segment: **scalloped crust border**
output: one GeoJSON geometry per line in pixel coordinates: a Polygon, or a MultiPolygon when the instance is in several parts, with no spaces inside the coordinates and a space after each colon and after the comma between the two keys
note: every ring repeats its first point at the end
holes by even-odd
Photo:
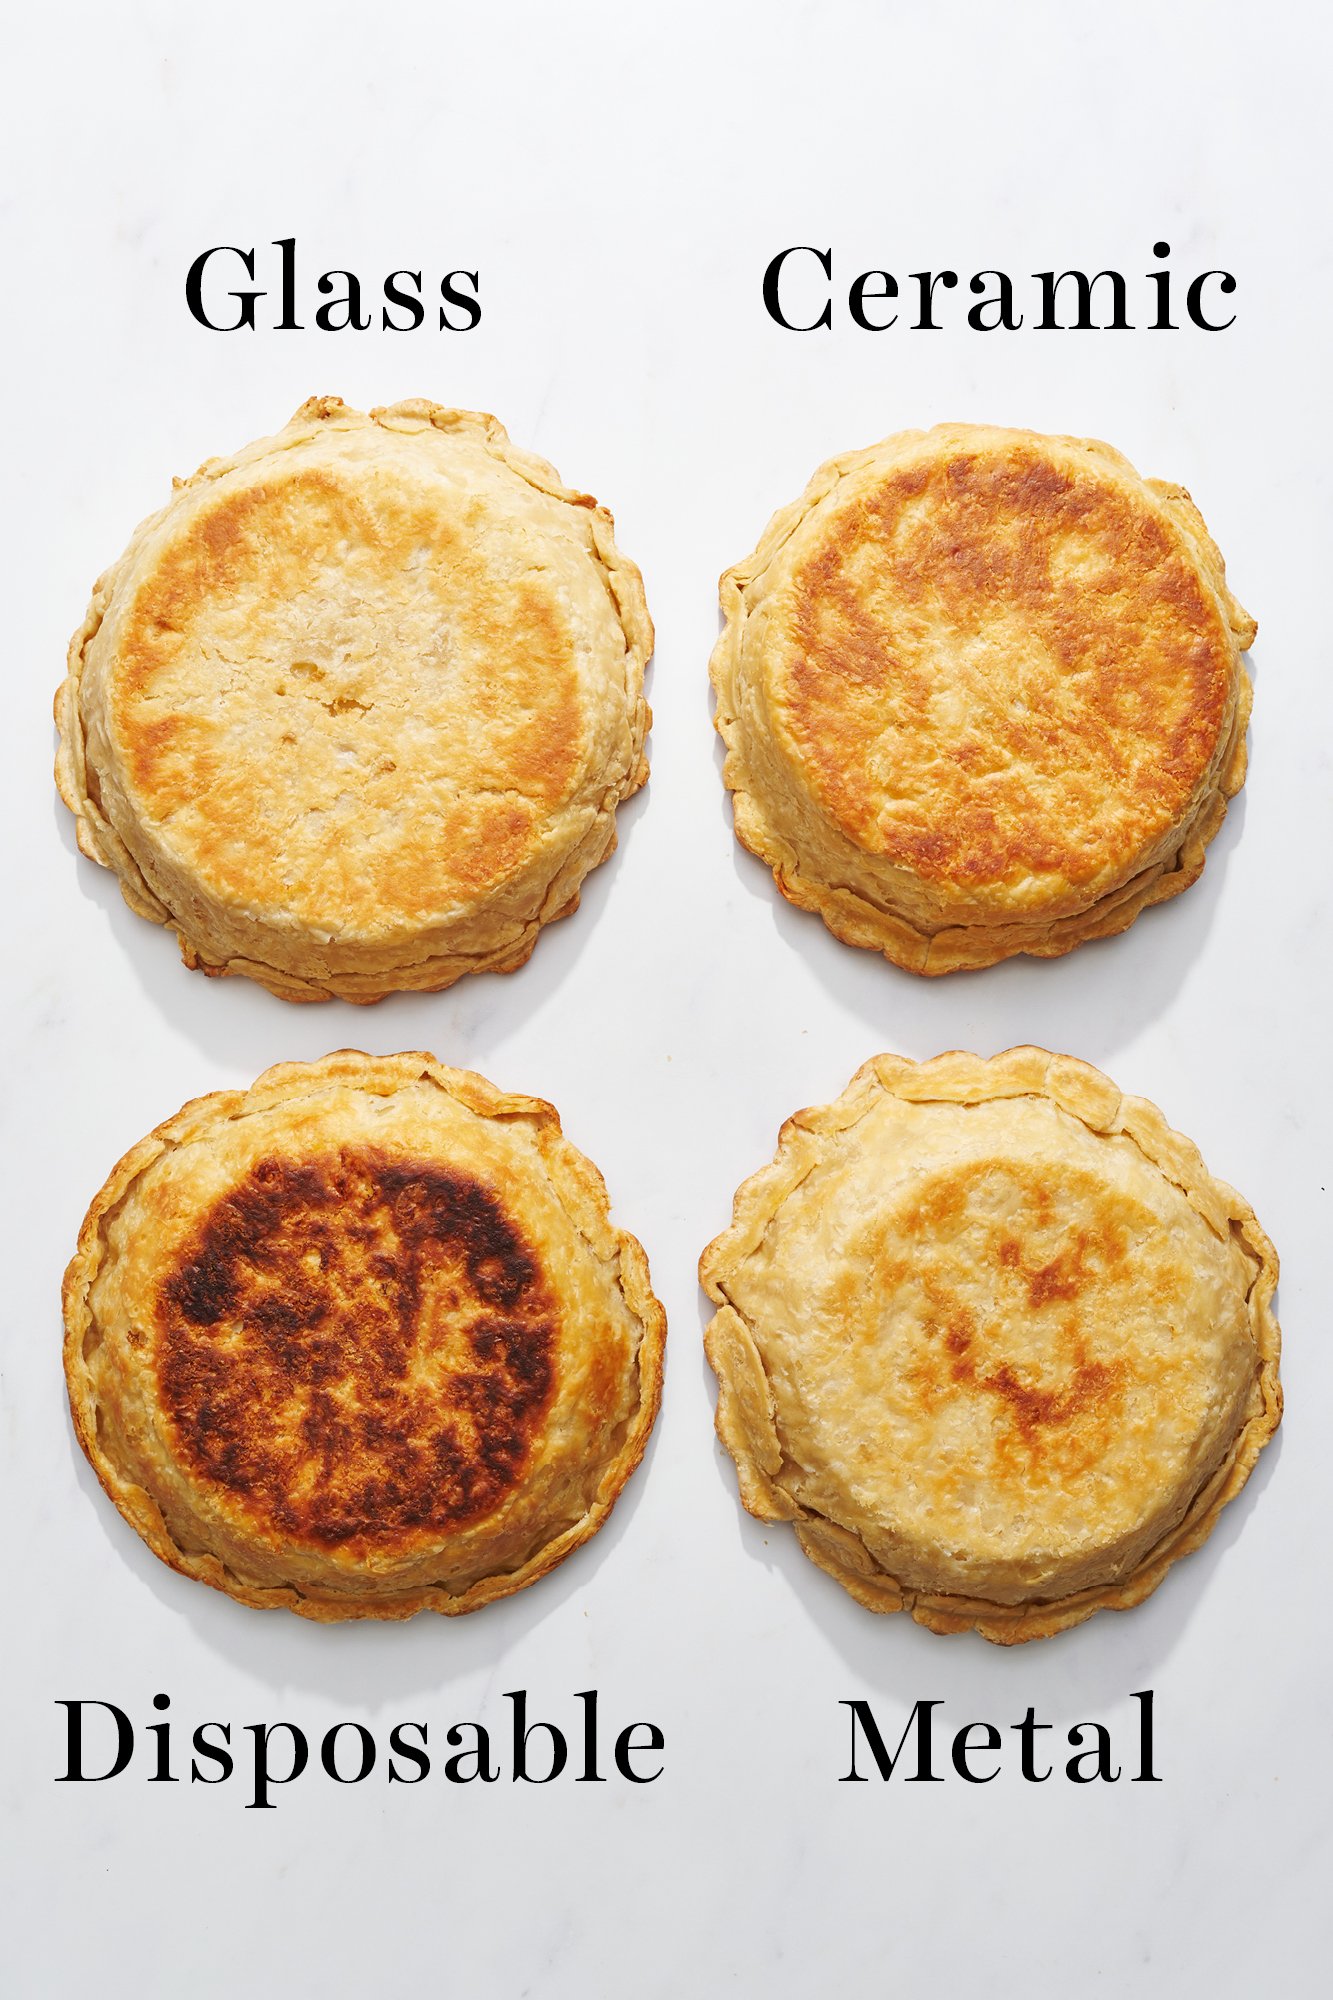
{"type": "Polygon", "coordinates": [[[1007,1645],[1048,1636],[1084,1621],[1100,1609],[1125,1609],[1142,1601],[1160,1584],[1171,1564],[1206,1541],[1224,1505],[1239,1493],[1281,1418],[1280,1331],[1272,1307],[1279,1269],[1277,1253],[1242,1196],[1209,1173],[1194,1143],[1175,1131],[1149,1100],[1124,1095],[1104,1073],[1078,1059],[1023,1045],[989,1059],[954,1050],[921,1064],[890,1054],[863,1063],[838,1100],[796,1113],[782,1125],[776,1156],[737,1189],[731,1226],[705,1248],[699,1265],[701,1286],[719,1309],[703,1336],[707,1357],[719,1381],[716,1434],[736,1463],[743,1505],[760,1520],[792,1522],[803,1551],[869,1609],[884,1613],[903,1610],[935,1633],[977,1630],[986,1640],[1007,1645]],[[1246,1302],[1258,1359],[1252,1409],[1225,1458],[1199,1490],[1182,1520],[1123,1579],[1060,1598],[1004,1607],[984,1600],[911,1591],[881,1569],[854,1533],[796,1503],[777,1482],[783,1455],[771,1390],[755,1335],[728,1295],[730,1273],[755,1249],[784,1200],[823,1160],[823,1138],[856,1125],[881,1093],[908,1101],[968,1104],[1019,1096],[1047,1098],[1096,1134],[1123,1134],[1184,1196],[1216,1233],[1238,1235],[1255,1268],[1246,1302]]]}
{"type": "Polygon", "coordinates": [[[338,1050],[313,1063],[281,1063],[266,1069],[248,1090],[213,1092],[190,1101],[129,1150],[115,1167],[88,1210],[63,1285],[64,1365],[73,1425],[79,1443],[110,1500],[153,1552],[170,1567],[253,1607],[284,1608],[321,1623],[357,1619],[402,1620],[425,1609],[456,1616],[514,1593],[546,1574],[599,1529],[643,1455],[660,1405],[666,1330],[665,1312],[652,1291],[647,1257],[637,1239],[612,1224],[607,1189],[598,1169],[564,1137],[556,1109],[541,1099],[501,1091],[478,1073],[451,1068],[424,1051],[377,1058],[355,1050],[338,1050]],[[94,1322],[88,1298],[106,1253],[106,1224],[147,1169],[173,1147],[200,1137],[222,1117],[235,1120],[284,1101],[298,1084],[304,1090],[338,1079],[382,1095],[428,1080],[481,1117],[529,1120],[554,1191],[573,1225],[600,1258],[588,1225],[605,1228],[619,1261],[619,1286],[628,1308],[642,1329],[637,1358],[641,1400],[619,1452],[605,1471],[593,1507],[515,1570],[479,1579],[457,1594],[442,1585],[420,1586],[395,1597],[368,1599],[249,1584],[211,1554],[179,1546],[150,1494],[105,1454],[98,1436],[96,1397],[83,1357],[83,1341],[94,1322]]]}
{"type": "Polygon", "coordinates": [[[928,977],[989,966],[1012,956],[1061,957],[1081,944],[1124,932],[1144,909],[1176,896],[1198,879],[1205,865],[1206,849],[1225,820],[1228,802],[1243,788],[1247,770],[1246,738],[1254,689],[1240,657],[1257,636],[1257,623],[1228,590],[1223,558],[1186,488],[1141,476],[1123,454],[1098,440],[1051,436],[1048,442],[1078,447],[1131,477],[1159,500],[1218,600],[1235,647],[1236,689],[1231,727],[1200,800],[1168,855],[1100,897],[1085,909],[1042,926],[1029,923],[944,925],[930,934],[920,930],[899,910],[871,899],[863,884],[853,886],[802,872],[802,858],[771,822],[754,790],[728,688],[743,667],[749,606],[746,590],[764,576],[806,517],[831,498],[840,484],[891,448],[911,445],[932,434],[1001,427],[943,424],[931,431],[894,433],[873,445],[837,455],[818,466],[799,498],[773,514],[751,556],[722,573],[718,596],[725,623],[711,655],[709,672],[715,695],[714,725],[725,746],[723,781],[733,796],[734,829],[739,843],[771,869],[779,891],[790,904],[818,916],[840,941],[878,952],[904,970],[928,977]]]}
{"type": "Polygon", "coordinates": [[[175,930],[183,964],[210,977],[245,976],[288,1001],[311,1002],[334,997],[370,1005],[397,991],[439,992],[471,972],[509,973],[522,967],[533,952],[541,929],[578,909],[583,880],[616,850],[615,809],[644,785],[650,772],[644,748],[652,718],[643,693],[644,675],[654,647],[654,631],[639,570],[616,546],[612,514],[591,496],[564,485],[553,465],[515,446],[501,422],[489,413],[447,408],[421,398],[360,412],[350,409],[338,396],[309,397],[281,431],[226,456],[206,460],[189,479],[173,478],[173,498],[138,524],[123,554],[97,578],[85,618],[69,642],[66,673],[52,704],[59,737],[55,766],[56,789],[75,819],[79,852],[117,875],[127,907],[147,920],[175,930]],[[369,971],[340,974],[335,985],[246,958],[210,961],[184,928],[184,922],[154,892],[128,848],[102,810],[89,782],[80,692],[87,651],[104,618],[122,569],[185,491],[212,482],[253,458],[304,440],[287,434],[299,423],[317,425],[361,418],[389,430],[423,422],[440,431],[477,433],[493,456],[536,490],[587,512],[593,559],[601,569],[625,638],[626,692],[631,702],[632,755],[623,786],[605,799],[584,840],[567,857],[546,892],[540,909],[516,938],[484,953],[449,952],[404,965],[391,974],[369,971]]]}

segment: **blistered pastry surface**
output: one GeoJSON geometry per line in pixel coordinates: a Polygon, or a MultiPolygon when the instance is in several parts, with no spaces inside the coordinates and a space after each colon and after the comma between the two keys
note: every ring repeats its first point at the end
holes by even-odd
{"type": "Polygon", "coordinates": [[[772,866],[784,895],[821,915],[839,935],[927,973],[986,963],[1022,950],[1046,956],[1128,924],[1142,907],[1186,886],[1243,775],[1250,687],[1239,658],[1255,627],[1227,590],[1222,561],[1184,490],[1142,479],[1117,452],[1094,442],[957,424],[895,437],[822,466],[800,501],[775,516],[754,554],[721,579],[726,625],[711,665],[739,838],[772,866]]]}
{"type": "Polygon", "coordinates": [[[86,852],[116,869],[131,905],[178,930],[186,957],[211,971],[243,970],[290,997],[375,998],[387,990],[444,985],[465,970],[521,963],[544,922],[574,906],[582,877],[614,844],[614,807],[645,779],[643,671],[653,638],[637,570],[615,550],[609,515],[511,443],[494,418],[413,402],[365,415],[323,398],[305,406],[279,435],[202,468],[135,536],[122,559],[99,583],[56,707],[63,738],[59,777],[86,852]]]}
{"type": "Polygon", "coordinates": [[[312,1617],[405,1616],[418,1609],[465,1610],[528,1583],[595,1531],[642,1452],[658,1404],[664,1324],[638,1243],[612,1226],[601,1176],[564,1139],[552,1109],[420,1056],[372,1058],[346,1051],[315,1064],[279,1066],[245,1093],[219,1093],[187,1106],[125,1158],[92,1205],[66,1280],[66,1372],[78,1436],[111,1497],[163,1559],[251,1603],[283,1603],[312,1617]]]}
{"type": "Polygon", "coordinates": [[[1249,1210],[1143,1100],[1126,1099],[1088,1065],[1019,1049],[990,1062],[959,1054],[918,1066],[889,1056],[864,1067],[837,1103],[788,1121],[776,1161],[740,1189],[733,1226],[703,1254],[703,1283],[721,1307],[707,1340],[720,1385],[719,1432],[737,1460],[747,1507],[797,1524],[806,1549],[866,1600],[1006,1638],[1031,1636],[1145,1594],[1175,1555],[1202,1539],[1278,1420],[1277,1329],[1270,1310],[1277,1260],[1249,1210]]]}

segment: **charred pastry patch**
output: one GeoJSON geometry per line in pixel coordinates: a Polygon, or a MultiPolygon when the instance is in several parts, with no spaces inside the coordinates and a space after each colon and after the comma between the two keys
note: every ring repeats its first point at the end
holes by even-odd
{"type": "Polygon", "coordinates": [[[328,1546],[398,1537],[406,1530],[438,1530],[477,1518],[499,1507],[517,1483],[554,1388],[557,1314],[533,1252],[495,1191],[470,1174],[345,1146],[317,1160],[263,1159],[206,1215],[159,1296],[156,1354],[160,1397],[183,1456],[198,1474],[240,1496],[280,1532],[328,1546]]]}
{"type": "Polygon", "coordinates": [[[666,1322],[639,1242],[615,1226],[598,1169],[564,1137],[555,1108],[416,1051],[381,1057],[345,1048],[312,1063],[277,1064],[245,1091],[216,1092],[187,1103],[118,1161],[88,1209],[63,1285],[65,1373],[75,1434],[109,1499],[150,1550],[173,1569],[242,1603],[324,1622],[468,1613],[532,1585],[597,1533],[642,1455],[659,1403],[666,1322]]]}

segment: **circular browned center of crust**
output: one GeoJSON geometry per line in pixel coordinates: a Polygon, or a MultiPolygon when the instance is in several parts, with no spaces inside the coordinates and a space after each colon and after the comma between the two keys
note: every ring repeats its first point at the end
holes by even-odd
{"type": "Polygon", "coordinates": [[[829,1401],[832,1438],[840,1439],[849,1395],[863,1415],[857,1449],[868,1465],[921,1466],[925,1485],[906,1477],[896,1502],[905,1520],[925,1504],[932,1535],[1006,1543],[1016,1516],[1039,1542],[1057,1517],[1061,1535],[1094,1546],[1132,1528],[1147,1502],[1157,1505],[1192,1464],[1195,1442],[1217,1422],[1217,1390],[1210,1361],[1171,1335],[1188,1310],[1192,1271],[1169,1235],[1136,1198],[1069,1164],[1028,1165],[985,1159],[932,1175],[848,1237],[848,1258],[822,1302],[827,1319],[846,1329],[847,1341],[826,1381],[811,1386],[814,1409],[829,1401]]]}
{"type": "Polygon", "coordinates": [[[495,1508],[516,1487],[553,1392],[556,1373],[557,1310],[532,1250],[494,1192],[465,1172],[345,1147],[321,1159],[263,1159],[207,1213],[158,1294],[155,1362],[161,1401],[182,1463],[276,1531],[322,1545],[390,1543],[467,1524],[495,1508]]]}
{"type": "Polygon", "coordinates": [[[578,779],[585,737],[572,628],[556,593],[543,585],[539,552],[500,508],[478,499],[467,518],[432,503],[429,488],[380,467],[366,488],[317,466],[205,498],[181,527],[134,597],[120,629],[112,709],[140,810],[180,857],[217,892],[284,909],[309,925],[416,923],[507,880],[578,779]]]}
{"type": "Polygon", "coordinates": [[[1228,723],[1236,654],[1220,608],[1185,542],[1157,507],[1096,468],[1020,446],[965,450],[906,465],[830,511],[779,597],[769,686],[804,784],[826,817],[859,848],[931,881],[982,890],[1044,876],[1097,889],[1133,873],[1140,857],[1189,814],[1228,723]]]}
{"type": "Polygon", "coordinates": [[[929,1178],[900,1210],[873,1228],[880,1298],[893,1300],[891,1326],[915,1328],[911,1354],[895,1356],[903,1388],[929,1430],[937,1415],[966,1403],[982,1414],[992,1476],[1002,1484],[1014,1477],[1031,1494],[1048,1478],[1063,1486],[1096,1466],[1118,1442],[1128,1380],[1149,1388],[1161,1365],[1144,1337],[1177,1302],[1182,1280],[1151,1253],[1151,1219],[1139,1204],[1104,1187],[1085,1172],[1064,1169],[1060,1174],[986,1162],[929,1178]],[[1086,1219],[1069,1227],[1064,1204],[1072,1198],[1086,1219]],[[932,1251],[940,1242],[952,1246],[946,1272],[932,1251]]]}

